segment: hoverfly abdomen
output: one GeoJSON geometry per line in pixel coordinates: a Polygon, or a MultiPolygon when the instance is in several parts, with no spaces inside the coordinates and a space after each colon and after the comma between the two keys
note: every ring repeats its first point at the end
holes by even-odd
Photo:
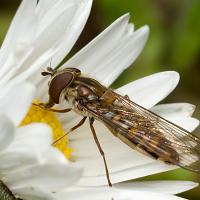
{"type": "Polygon", "coordinates": [[[162,133],[158,133],[153,131],[147,130],[142,126],[139,126],[135,125],[126,133],[122,133],[126,138],[134,144],[134,146],[132,146],[132,148],[147,154],[155,159],[161,160],[167,163],[176,164],[177,166],[179,159],[179,154],[175,151],[177,150],[173,149],[169,140],[162,136],[162,133]]]}
{"type": "Polygon", "coordinates": [[[154,154],[158,156],[158,159],[163,161],[167,163],[175,164],[177,165],[180,158],[178,153],[173,147],[170,141],[162,135],[162,133],[158,131],[156,132],[157,131],[151,132],[150,130],[148,138],[147,143],[146,145],[148,146],[150,151],[154,154]],[[152,144],[149,148],[149,143],[152,144]]]}
{"type": "Polygon", "coordinates": [[[159,139],[158,138],[154,139],[152,137],[152,140],[150,140],[146,143],[140,145],[140,147],[144,149],[151,155],[156,159],[164,161],[165,163],[172,164],[176,164],[177,166],[179,159],[179,155],[176,151],[176,150],[171,147],[171,149],[169,145],[165,146],[167,145],[164,144],[170,142],[168,141],[164,138],[161,138],[159,139]],[[149,142],[152,142],[151,146],[149,146],[149,142]]]}

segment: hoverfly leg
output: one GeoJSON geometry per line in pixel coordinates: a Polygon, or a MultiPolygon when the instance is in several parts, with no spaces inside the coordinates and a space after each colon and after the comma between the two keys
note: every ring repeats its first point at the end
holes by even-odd
{"type": "Polygon", "coordinates": [[[66,113],[71,111],[73,109],[69,108],[60,110],[56,109],[54,109],[50,108],[54,105],[51,103],[46,103],[48,104],[40,103],[41,104],[31,103],[34,105],[46,110],[59,113],[66,113]]]}
{"type": "Polygon", "coordinates": [[[46,103],[41,103],[37,104],[33,103],[33,105],[36,105],[40,107],[45,109],[49,109],[55,105],[53,102],[50,101],[46,103]]]}
{"type": "Polygon", "coordinates": [[[84,124],[84,123],[87,118],[88,117],[83,117],[81,121],[76,125],[70,129],[69,133],[75,130],[84,124]]]}
{"type": "Polygon", "coordinates": [[[45,108],[46,110],[58,113],[66,113],[71,111],[73,109],[69,108],[61,110],[49,108],[45,108]]]}
{"type": "Polygon", "coordinates": [[[54,145],[69,134],[71,132],[72,132],[84,124],[84,123],[87,118],[88,117],[83,117],[81,121],[76,125],[73,127],[65,134],[53,142],[52,145],[54,145]]]}
{"type": "Polygon", "coordinates": [[[93,136],[93,137],[98,148],[100,153],[103,158],[105,168],[106,174],[107,179],[108,183],[109,186],[112,187],[112,183],[111,183],[108,169],[105,156],[104,151],[103,151],[97,136],[93,125],[94,121],[94,118],[89,118],[90,122],[90,126],[93,136]]]}

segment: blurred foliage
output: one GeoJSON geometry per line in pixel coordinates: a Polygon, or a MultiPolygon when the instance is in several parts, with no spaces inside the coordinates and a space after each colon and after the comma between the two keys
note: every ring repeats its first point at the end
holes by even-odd
{"type": "MultiPolygon", "coordinates": [[[[150,27],[150,37],[143,52],[134,64],[127,69],[113,85],[115,88],[141,77],[160,71],[169,70],[177,70],[181,75],[181,80],[179,85],[177,88],[164,102],[189,102],[197,105],[197,112],[195,113],[195,117],[200,118],[200,65],[200,0],[123,0],[94,0],[92,12],[85,29],[74,49],[71,54],[74,53],[88,42],[107,26],[124,13],[130,12],[132,21],[137,29],[147,23],[150,27]]],[[[12,17],[20,1],[6,0],[1,0],[0,7],[0,43],[1,43],[9,26],[12,17]]],[[[200,182],[200,176],[181,169],[144,178],[149,180],[156,179],[169,179],[191,180],[200,182]]],[[[200,198],[200,188],[198,188],[180,195],[186,198],[193,200],[200,198]]],[[[200,134],[200,129],[197,129],[196,134],[200,134]]]]}

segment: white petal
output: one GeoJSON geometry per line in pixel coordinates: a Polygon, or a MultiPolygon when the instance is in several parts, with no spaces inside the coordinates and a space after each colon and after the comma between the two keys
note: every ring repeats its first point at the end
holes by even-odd
{"type": "Polygon", "coordinates": [[[118,198],[114,198],[120,193],[114,189],[106,187],[98,188],[93,187],[89,188],[85,187],[87,188],[70,188],[64,191],[58,192],[60,193],[55,194],[56,198],[56,199],[65,200],[63,199],[78,200],[109,200],[113,199],[118,200],[118,198]]]}
{"type": "Polygon", "coordinates": [[[92,75],[90,76],[100,81],[105,85],[110,85],[121,73],[124,70],[135,60],[143,48],[148,36],[148,28],[149,27],[145,26],[138,30],[134,32],[130,33],[131,29],[133,32],[133,26],[128,25],[129,15],[124,15],[117,20],[96,38],[74,56],[66,63],[61,67],[77,67],[82,70],[82,73],[92,75]]]}
{"type": "Polygon", "coordinates": [[[195,106],[187,103],[172,103],[170,104],[164,104],[158,105],[152,108],[151,107],[151,111],[168,120],[174,123],[191,132],[195,130],[199,125],[199,120],[198,120],[194,118],[190,117],[193,113],[195,109],[195,106]]]}
{"type": "Polygon", "coordinates": [[[142,181],[138,182],[133,181],[135,182],[122,183],[114,185],[114,187],[121,189],[125,189],[142,191],[146,191],[165,194],[176,194],[184,192],[194,188],[198,186],[198,184],[193,182],[187,181],[142,181]]]}
{"type": "MultiPolygon", "coordinates": [[[[20,58],[18,58],[16,57],[18,56],[10,54],[12,55],[10,56],[9,57],[9,61],[8,65],[6,62],[4,69],[1,70],[1,72],[3,76],[1,79],[0,84],[0,88],[4,88],[8,83],[9,80],[10,82],[10,79],[14,76],[17,71],[23,64],[26,60],[31,54],[32,51],[29,49],[27,49],[27,51],[25,55],[20,58]]],[[[22,83],[22,80],[21,81],[22,83]]]]}
{"type": "Polygon", "coordinates": [[[12,22],[8,32],[4,41],[1,48],[0,57],[0,67],[2,67],[4,62],[7,60],[8,56],[8,54],[12,52],[13,45],[14,45],[16,41],[19,37],[23,38],[25,36],[32,35],[30,34],[30,30],[32,30],[33,24],[32,22],[32,27],[29,27],[29,29],[26,29],[28,21],[29,23],[32,21],[33,13],[34,10],[36,5],[37,0],[23,0],[12,22]]]}
{"type": "Polygon", "coordinates": [[[168,104],[163,104],[157,105],[152,108],[151,107],[151,111],[157,114],[166,118],[173,117],[187,117],[192,116],[192,115],[195,110],[195,106],[191,104],[187,103],[172,103],[168,104]]]}
{"type": "MultiPolygon", "coordinates": [[[[4,115],[0,115],[0,131],[1,129],[0,136],[0,151],[1,151],[10,145],[11,142],[13,141],[15,133],[15,129],[14,124],[7,118],[8,117],[4,115]]],[[[1,162],[3,162],[2,160],[1,162]]]]}
{"type": "MultiPolygon", "coordinates": [[[[111,182],[114,184],[115,183],[117,183],[130,180],[139,178],[155,174],[167,171],[174,169],[178,168],[177,167],[168,165],[158,162],[154,161],[155,162],[144,164],[143,166],[142,164],[135,167],[125,168],[127,169],[121,170],[119,168],[119,171],[115,173],[110,173],[111,182]]],[[[104,175],[102,175],[96,174],[96,177],[93,173],[91,176],[82,176],[79,182],[78,181],[78,185],[89,186],[97,186],[108,185],[108,184],[105,173],[104,171],[104,175]]],[[[132,158],[132,161],[136,161],[138,160],[133,160],[132,158]]],[[[109,171],[111,168],[112,167],[109,167],[109,171]]],[[[102,169],[102,174],[103,172],[103,167],[102,169]]],[[[96,169],[99,170],[99,167],[96,169]]],[[[107,162],[108,164],[108,160],[107,158],[107,162]]],[[[87,170],[86,166],[85,169],[87,170]]],[[[121,163],[117,164],[120,165],[120,164],[121,163]]]]}
{"type": "Polygon", "coordinates": [[[52,135],[51,130],[47,125],[43,124],[32,124],[30,125],[18,128],[16,132],[15,139],[9,147],[5,151],[0,154],[0,158],[2,161],[0,164],[0,168],[4,173],[8,173],[10,169],[11,170],[16,170],[22,168],[26,167],[25,166],[34,164],[40,162],[37,160],[45,160],[41,157],[45,155],[45,159],[49,156],[46,155],[47,148],[49,152],[50,150],[52,141],[52,135]]]}
{"type": "Polygon", "coordinates": [[[177,197],[172,195],[164,194],[154,192],[135,190],[121,189],[115,188],[115,186],[112,188],[104,187],[94,188],[96,187],[90,188],[85,188],[79,189],[79,188],[71,190],[67,190],[63,192],[56,194],[57,198],[60,199],[64,199],[67,197],[74,200],[79,200],[81,195],[81,200],[108,200],[112,199],[119,200],[146,200],[147,198],[151,200],[161,200],[159,199],[166,200],[181,200],[184,198],[177,197]]]}
{"type": "Polygon", "coordinates": [[[19,147],[23,145],[28,145],[37,147],[38,150],[40,150],[44,148],[48,148],[51,145],[52,141],[52,130],[47,124],[37,123],[31,123],[31,124],[18,128],[16,135],[16,141],[14,142],[12,147],[15,148],[19,146],[19,147]]]}
{"type": "Polygon", "coordinates": [[[1,171],[3,170],[6,171],[15,169],[15,170],[21,167],[24,167],[31,164],[38,163],[38,158],[41,159],[41,153],[45,151],[49,148],[52,142],[52,137],[51,130],[47,125],[43,124],[32,124],[30,125],[18,128],[16,134],[15,140],[13,141],[11,146],[8,147],[4,153],[0,154],[0,155],[2,162],[0,165],[1,171]]]}
{"type": "MultiPolygon", "coordinates": [[[[51,50],[51,49],[42,54],[38,57],[32,60],[30,58],[32,54],[29,55],[29,58],[28,58],[23,62],[19,65],[16,68],[12,75],[14,75],[16,76],[12,78],[12,82],[16,84],[23,81],[27,80],[29,77],[29,81],[32,81],[32,79],[39,79],[41,75],[42,74],[38,73],[38,69],[42,66],[47,66],[47,63],[54,54],[55,54],[56,50],[51,50]],[[27,66],[28,62],[31,62],[28,69],[23,67],[27,66]],[[24,69],[23,68],[28,70],[22,71],[20,71],[24,69]],[[20,69],[20,70],[18,73],[17,70],[20,69]]],[[[8,81],[12,76],[6,78],[8,79],[3,81],[5,82],[8,81]]]]}
{"type": "MultiPolygon", "coordinates": [[[[31,12],[30,12],[28,17],[24,16],[25,21],[22,21],[17,30],[14,38],[12,38],[11,44],[11,48],[6,55],[6,57],[3,61],[5,62],[2,64],[1,75],[0,74],[1,81],[1,87],[11,78],[12,78],[24,61],[25,62],[30,56],[34,57],[32,54],[34,47],[33,49],[35,33],[37,28],[37,16],[35,16],[34,10],[33,8],[31,12]]],[[[30,65],[26,65],[27,69],[27,66],[30,67],[30,65]]]]}
{"type": "Polygon", "coordinates": [[[199,125],[199,120],[195,119],[196,118],[186,117],[168,117],[165,119],[169,119],[168,120],[183,128],[190,132],[194,131],[199,125]]]}
{"type": "Polygon", "coordinates": [[[17,188],[33,186],[37,187],[38,185],[45,190],[56,191],[63,189],[63,188],[71,185],[75,183],[80,176],[82,170],[74,166],[72,166],[66,163],[61,163],[57,162],[55,163],[44,163],[38,166],[38,165],[26,168],[27,169],[18,170],[15,172],[11,173],[5,177],[5,182],[11,189],[13,188],[17,188]]]}
{"type": "MultiPolygon", "coordinates": [[[[91,59],[90,56],[94,52],[94,48],[95,48],[97,44],[99,47],[98,55],[101,55],[103,50],[104,51],[108,49],[112,49],[108,43],[109,40],[112,40],[112,43],[116,44],[122,36],[123,36],[128,24],[129,19],[129,15],[127,14],[118,19],[112,24],[103,32],[98,36],[97,36],[95,40],[92,41],[66,63],[72,66],[75,66],[83,62],[83,59],[88,60],[87,62],[91,59]],[[87,54],[88,56],[84,55],[87,54]]],[[[65,67],[65,63],[64,66],[62,67],[65,67]]]]}
{"type": "Polygon", "coordinates": [[[137,199],[138,200],[148,200],[146,199],[151,200],[183,200],[183,198],[171,195],[158,193],[154,192],[143,191],[143,192],[135,190],[133,191],[125,190],[120,192],[120,196],[119,199],[126,200],[133,200],[137,199]]]}
{"type": "Polygon", "coordinates": [[[27,147],[22,147],[21,149],[17,149],[7,150],[7,151],[0,154],[1,164],[0,162],[0,167],[1,173],[5,174],[9,174],[10,171],[16,170],[22,168],[23,168],[28,165],[32,165],[33,164],[38,163],[38,155],[36,150],[31,147],[25,146],[27,147]]]}
{"type": "Polygon", "coordinates": [[[15,189],[12,189],[12,191],[15,195],[16,194],[20,196],[20,198],[30,200],[28,199],[33,200],[54,200],[53,194],[52,194],[48,191],[46,191],[42,189],[38,186],[39,187],[25,187],[27,186],[15,189]]]}
{"type": "Polygon", "coordinates": [[[19,125],[25,116],[34,97],[35,93],[35,89],[32,84],[26,83],[21,83],[8,88],[10,89],[8,89],[3,95],[3,97],[1,94],[0,101],[0,113],[2,113],[9,117],[14,123],[15,125],[19,125]]]}
{"type": "Polygon", "coordinates": [[[59,50],[53,58],[52,61],[52,66],[57,66],[69,52],[74,44],[77,40],[79,36],[82,31],[85,24],[89,15],[92,3],[92,0],[81,0],[77,1],[77,6],[76,10],[73,14],[73,15],[69,17],[70,21],[67,25],[66,23],[66,28],[65,35],[61,44],[59,48],[59,50]]]}
{"type": "Polygon", "coordinates": [[[119,92],[129,96],[131,100],[148,109],[152,107],[167,96],[174,90],[177,85],[179,81],[179,75],[177,72],[169,71],[165,71],[167,72],[162,72],[151,75],[140,79],[121,87],[116,90],[119,92]]]}

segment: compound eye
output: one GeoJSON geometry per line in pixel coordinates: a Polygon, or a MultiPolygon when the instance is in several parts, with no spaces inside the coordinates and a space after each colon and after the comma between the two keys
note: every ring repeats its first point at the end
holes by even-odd
{"type": "Polygon", "coordinates": [[[51,81],[49,87],[49,93],[51,100],[53,100],[54,103],[59,104],[59,102],[60,96],[63,90],[64,89],[70,85],[74,78],[74,75],[72,73],[68,72],[64,72],[64,73],[59,74],[54,77],[51,81]]]}

